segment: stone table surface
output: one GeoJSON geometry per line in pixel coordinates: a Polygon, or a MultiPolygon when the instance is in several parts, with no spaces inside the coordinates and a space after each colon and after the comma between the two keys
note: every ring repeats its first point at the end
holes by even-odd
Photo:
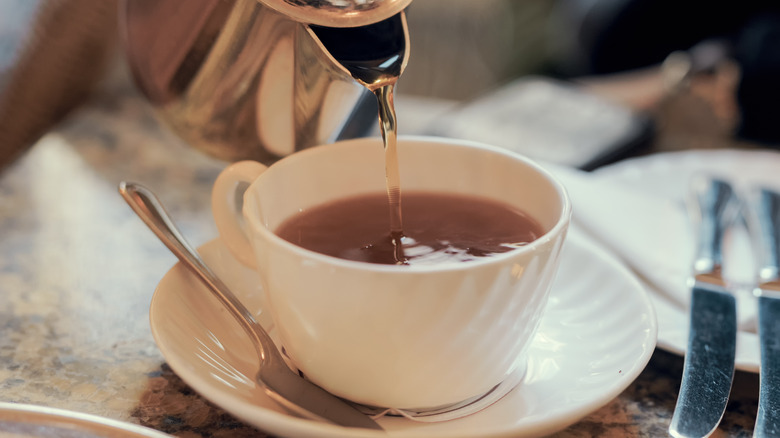
{"type": "MultiPolygon", "coordinates": [[[[211,184],[225,164],[205,156],[185,145],[159,123],[150,107],[129,86],[101,94],[46,135],[24,155],[0,173],[0,401],[47,406],[77,411],[142,425],[180,437],[233,437],[266,436],[262,431],[246,425],[193,391],[173,373],[156,347],[149,327],[148,310],[156,285],[176,260],[157,240],[117,194],[120,180],[134,180],[153,188],[167,205],[184,233],[197,246],[216,236],[208,205],[211,184]]],[[[655,352],[643,373],[618,397],[554,436],[561,438],[590,437],[665,436],[679,387],[683,358],[660,350],[655,352]]],[[[757,406],[758,376],[738,371],[731,400],[717,435],[735,437],[750,437],[757,406]]]]}

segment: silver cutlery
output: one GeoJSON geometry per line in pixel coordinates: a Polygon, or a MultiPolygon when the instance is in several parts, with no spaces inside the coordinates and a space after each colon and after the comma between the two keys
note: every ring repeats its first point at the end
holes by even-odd
{"type": "Polygon", "coordinates": [[[698,177],[692,180],[690,210],[698,231],[691,292],[690,328],[681,386],[669,431],[674,437],[706,437],[716,429],[726,408],[734,372],[737,327],[735,298],[727,289],[722,274],[723,253],[722,248],[724,234],[733,222],[739,210],[739,203],[731,185],[724,181],[707,177],[698,177]]]}
{"type": "Polygon", "coordinates": [[[755,250],[758,270],[758,284],[755,292],[758,297],[758,329],[761,356],[758,412],[753,436],[757,438],[780,437],[780,193],[764,188],[755,187],[747,194],[748,206],[747,215],[750,232],[755,250]]]}
{"type": "Polygon", "coordinates": [[[257,377],[257,381],[268,396],[281,405],[294,413],[308,419],[330,422],[344,426],[383,430],[376,422],[343,400],[331,394],[292,371],[286,364],[270,336],[255,319],[252,314],[206,264],[181,234],[158,199],[152,192],[141,185],[129,182],[120,182],[119,192],[135,212],[154,233],[197,278],[201,280],[214,295],[230,312],[250,337],[261,360],[257,377]]]}

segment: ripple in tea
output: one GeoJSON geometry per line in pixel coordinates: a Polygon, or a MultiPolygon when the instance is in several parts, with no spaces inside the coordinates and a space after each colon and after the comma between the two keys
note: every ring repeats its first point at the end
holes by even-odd
{"type": "Polygon", "coordinates": [[[404,221],[403,236],[391,236],[387,211],[388,203],[386,194],[380,193],[351,197],[320,205],[297,214],[280,225],[276,232],[279,236],[301,247],[338,258],[371,263],[412,265],[463,262],[506,252],[535,240],[544,232],[541,225],[525,213],[508,205],[487,199],[463,195],[412,191],[404,193],[403,217],[404,221]]]}

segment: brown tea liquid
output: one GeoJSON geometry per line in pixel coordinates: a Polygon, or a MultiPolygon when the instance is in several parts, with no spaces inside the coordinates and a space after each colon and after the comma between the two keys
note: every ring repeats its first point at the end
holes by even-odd
{"type": "Polygon", "coordinates": [[[375,24],[353,28],[332,28],[311,26],[313,31],[335,59],[348,70],[354,79],[364,86],[376,96],[378,102],[380,127],[384,143],[387,202],[390,218],[390,240],[395,249],[396,263],[406,263],[401,241],[404,235],[401,202],[401,187],[397,154],[397,125],[393,98],[395,85],[408,59],[408,31],[403,12],[395,16],[375,24]]]}
{"type": "Polygon", "coordinates": [[[380,192],[341,199],[310,208],[293,216],[282,223],[275,233],[284,239],[309,250],[344,259],[371,263],[398,264],[398,247],[403,251],[403,264],[420,265],[465,262],[506,252],[536,240],[543,232],[542,226],[527,214],[506,204],[481,197],[448,193],[405,191],[404,196],[404,236],[395,239],[388,234],[388,219],[385,213],[386,195],[380,192]]]}

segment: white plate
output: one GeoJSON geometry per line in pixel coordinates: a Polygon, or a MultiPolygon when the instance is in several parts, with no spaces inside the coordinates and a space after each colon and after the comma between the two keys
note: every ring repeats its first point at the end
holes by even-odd
{"type": "Polygon", "coordinates": [[[23,404],[5,403],[0,403],[0,435],[4,437],[23,438],[100,438],[166,438],[171,436],[145,427],[87,414],[47,407],[23,404]]]}
{"type": "MultiPolygon", "coordinates": [[[[483,411],[460,419],[437,423],[420,423],[397,417],[379,419],[388,435],[304,420],[288,415],[263,394],[253,379],[259,364],[255,351],[238,325],[183,266],[176,264],[160,282],[151,303],[150,322],[158,346],[173,370],[187,383],[205,397],[242,420],[275,435],[329,437],[383,436],[398,437],[462,437],[539,436],[562,429],[611,401],[635,379],[648,362],[656,342],[656,317],[647,294],[631,273],[606,252],[582,236],[572,232],[563,252],[561,268],[538,333],[531,345],[529,366],[525,380],[505,397],[483,411]]],[[[262,323],[268,324],[258,306],[261,301],[258,276],[235,261],[220,241],[214,240],[201,247],[203,257],[249,307],[257,312],[262,323]]]]}
{"type": "MultiPolygon", "coordinates": [[[[717,150],[699,150],[658,154],[623,161],[599,169],[593,172],[598,177],[611,180],[623,186],[634,188],[645,193],[673,200],[682,207],[691,177],[698,173],[710,173],[727,179],[734,183],[738,191],[754,184],[762,184],[780,189],[780,153],[772,151],[717,150]]],[[[654,293],[652,297],[658,317],[658,346],[668,351],[682,355],[686,351],[688,327],[688,311],[654,293]]],[[[760,352],[754,327],[743,327],[738,334],[735,363],[737,369],[750,372],[758,372],[760,363],[760,352]]],[[[741,309],[741,311],[754,311],[754,309],[741,309]]],[[[749,249],[745,249],[746,255],[750,256],[749,249]]],[[[748,272],[747,278],[752,278],[752,273],[748,272]]],[[[730,266],[723,266],[727,271],[730,266]]]]}

